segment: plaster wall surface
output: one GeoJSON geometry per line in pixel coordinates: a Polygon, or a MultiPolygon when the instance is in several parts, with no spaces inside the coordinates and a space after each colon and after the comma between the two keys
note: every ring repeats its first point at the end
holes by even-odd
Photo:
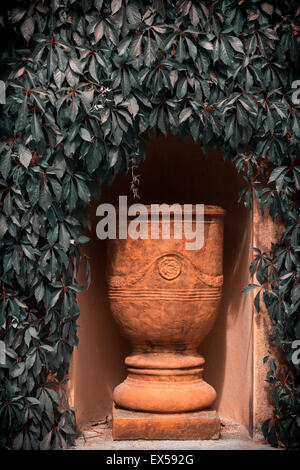
{"type": "MultiPolygon", "coordinates": [[[[284,358],[282,352],[277,348],[269,345],[268,340],[270,329],[272,325],[265,306],[261,301],[261,310],[258,314],[253,307],[253,434],[256,438],[261,436],[261,423],[270,417],[271,411],[270,410],[272,402],[271,389],[269,385],[265,380],[266,373],[269,368],[268,364],[263,364],[263,358],[268,355],[274,356],[284,369],[284,358]]],[[[279,241],[283,228],[283,224],[278,220],[273,222],[267,210],[262,216],[255,201],[253,215],[253,225],[255,229],[253,232],[253,246],[258,248],[263,252],[268,252],[270,249],[271,242],[275,243],[279,241]]],[[[254,290],[252,296],[254,300],[256,292],[254,290]]]]}

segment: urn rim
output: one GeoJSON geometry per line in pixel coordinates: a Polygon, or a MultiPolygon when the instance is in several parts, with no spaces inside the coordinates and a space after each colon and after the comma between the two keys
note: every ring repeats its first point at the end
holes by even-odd
{"type": "MultiPolygon", "coordinates": [[[[220,216],[225,216],[228,212],[220,206],[216,205],[208,205],[204,204],[204,216],[209,216],[213,215],[220,216]]],[[[192,211],[184,211],[187,215],[191,214],[192,216],[196,215],[196,211],[195,206],[197,204],[189,204],[192,205],[192,211]]],[[[147,211],[151,210],[151,204],[143,204],[147,209],[147,211]]],[[[175,204],[180,206],[183,208],[184,204],[178,203],[170,203],[169,206],[175,205],[175,204]]],[[[161,215],[162,214],[169,213],[169,211],[167,210],[160,210],[161,215]]],[[[117,213],[121,212],[120,211],[118,206],[114,206],[117,213]]],[[[136,216],[134,215],[129,215],[127,214],[128,219],[133,218],[136,216]]],[[[155,204],[163,204],[161,203],[152,203],[155,204]]],[[[171,218],[173,215],[175,214],[171,214],[171,218]]]]}

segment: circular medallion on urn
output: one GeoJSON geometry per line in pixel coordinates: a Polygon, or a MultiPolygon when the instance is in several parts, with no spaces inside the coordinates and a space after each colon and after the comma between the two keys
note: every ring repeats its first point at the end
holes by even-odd
{"type": "Polygon", "coordinates": [[[158,262],[158,271],[161,277],[167,280],[173,280],[177,278],[181,273],[181,262],[179,258],[173,255],[167,255],[162,257],[161,257],[158,262]]]}

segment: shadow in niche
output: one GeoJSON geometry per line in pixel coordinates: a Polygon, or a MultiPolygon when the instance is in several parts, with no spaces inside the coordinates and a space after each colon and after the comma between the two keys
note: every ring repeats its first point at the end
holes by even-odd
{"type": "MultiPolygon", "coordinates": [[[[93,202],[90,208],[90,219],[92,226],[91,240],[84,248],[84,253],[88,256],[91,269],[92,280],[89,289],[85,289],[79,296],[78,300],[80,311],[79,325],[81,327],[78,334],[79,338],[79,346],[75,353],[75,405],[77,409],[77,421],[80,426],[88,422],[95,422],[104,418],[111,413],[112,394],[114,387],[126,377],[126,372],[123,359],[129,352],[129,347],[122,337],[116,324],[111,314],[107,297],[106,276],[105,270],[106,260],[106,251],[105,243],[97,238],[95,231],[97,221],[96,214],[97,203],[93,202]]],[[[85,262],[82,261],[79,281],[85,284],[85,262]]]]}
{"type": "MultiPolygon", "coordinates": [[[[195,144],[191,138],[185,141],[179,136],[170,135],[166,137],[155,137],[147,144],[147,159],[141,163],[137,171],[140,176],[140,200],[134,200],[130,193],[130,175],[119,174],[110,188],[104,185],[100,202],[109,202],[117,205],[119,195],[128,195],[128,206],[136,201],[144,204],[159,203],[199,203],[219,205],[228,211],[225,220],[224,247],[224,287],[221,308],[215,325],[200,347],[200,351],[206,359],[205,378],[217,391],[216,409],[219,409],[224,394],[229,395],[225,385],[225,373],[231,373],[226,365],[228,352],[232,345],[227,343],[227,330],[237,319],[238,314],[243,307],[244,298],[241,294],[242,289],[248,281],[248,260],[251,231],[249,211],[237,203],[237,195],[244,183],[231,162],[224,162],[220,152],[214,150],[207,160],[202,153],[200,144],[195,144]]],[[[102,379],[109,381],[110,388],[123,380],[125,372],[123,362],[130,349],[126,341],[120,337],[117,327],[112,319],[106,298],[99,314],[97,330],[98,342],[103,344],[102,350],[105,360],[99,358],[99,367],[106,369],[102,379]],[[110,353],[103,351],[107,346],[110,353]],[[115,372],[106,373],[108,369],[115,372]]],[[[97,204],[93,204],[91,210],[93,228],[92,237],[88,251],[93,257],[91,266],[93,283],[86,295],[85,304],[90,303],[90,294],[95,301],[98,295],[105,290],[104,243],[96,238],[95,230],[97,221],[95,215],[97,204]],[[97,254],[95,259],[95,249],[97,254]]],[[[240,380],[237,373],[235,380],[240,380]]],[[[92,345],[85,344],[85,348],[92,345]]]]}

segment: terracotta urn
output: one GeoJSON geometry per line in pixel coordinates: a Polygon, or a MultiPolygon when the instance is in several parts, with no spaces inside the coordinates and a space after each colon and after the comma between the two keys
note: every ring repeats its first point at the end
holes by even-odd
{"type": "MultiPolygon", "coordinates": [[[[204,206],[204,246],[197,250],[187,250],[185,235],[180,239],[175,239],[172,229],[170,239],[130,239],[107,240],[107,269],[108,295],[112,313],[121,330],[132,346],[132,352],[125,360],[128,372],[128,378],[114,389],[113,399],[116,406],[123,409],[152,413],[179,413],[210,409],[216,398],[216,392],[203,378],[204,358],[198,352],[199,345],[211,329],[215,321],[222,295],[223,227],[224,210],[216,206],[204,206]]],[[[160,220],[159,225],[161,234],[164,222],[160,220]]],[[[194,220],[196,214],[192,211],[190,215],[194,220]]],[[[171,215],[170,225],[175,223],[171,215]]]]}

